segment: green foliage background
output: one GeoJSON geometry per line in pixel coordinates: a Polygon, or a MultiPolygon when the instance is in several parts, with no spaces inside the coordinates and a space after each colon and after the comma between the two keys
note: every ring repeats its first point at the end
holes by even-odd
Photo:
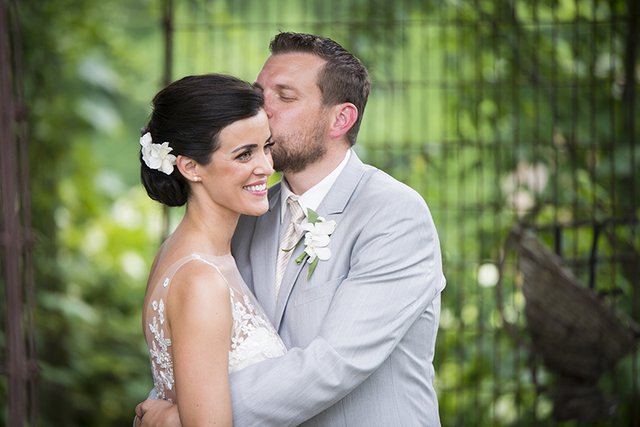
{"type": "MultiPolygon", "coordinates": [[[[436,364],[443,426],[553,425],[549,396],[535,392],[528,367],[530,356],[503,332],[492,289],[478,286],[478,266],[497,262],[506,232],[521,216],[504,188],[508,178],[534,202],[527,210],[531,222],[539,224],[638,216],[638,120],[629,126],[624,97],[625,24],[629,3],[621,0],[504,1],[322,1],[175,1],[175,52],[173,76],[210,72],[227,72],[252,81],[267,55],[267,43],[278,30],[318,32],[336,39],[359,56],[371,71],[374,85],[358,144],[359,155],[420,191],[431,206],[441,237],[449,288],[445,290],[436,364]],[[534,190],[518,172],[543,164],[546,184],[534,190]]],[[[144,398],[152,383],[141,331],[140,312],[147,271],[163,232],[163,210],[145,196],[138,179],[138,129],[145,124],[151,98],[163,84],[162,1],[22,0],[17,8],[24,48],[24,81],[28,105],[34,228],[36,232],[37,338],[39,362],[39,426],[102,426],[129,425],[135,404],[144,398]]],[[[598,290],[620,288],[623,296],[607,301],[631,317],[640,318],[638,269],[631,266],[640,249],[637,226],[612,227],[601,250],[609,259],[625,253],[631,261],[599,267],[598,290]]],[[[638,352],[624,359],[603,381],[603,388],[621,398],[616,419],[602,425],[628,425],[640,419],[637,410],[638,352]]],[[[586,258],[592,237],[590,228],[574,228],[564,241],[574,259],[586,258]]],[[[508,294],[508,316],[522,327],[523,297],[514,278],[508,294]]],[[[552,376],[539,365],[539,383],[552,384],[552,376]]],[[[577,275],[586,281],[588,270],[578,264],[577,275]]],[[[0,400],[6,401],[6,382],[1,379],[0,400]]]]}

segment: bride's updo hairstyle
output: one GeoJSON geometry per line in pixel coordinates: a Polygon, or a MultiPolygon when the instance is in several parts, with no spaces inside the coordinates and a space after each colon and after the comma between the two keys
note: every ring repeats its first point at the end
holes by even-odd
{"type": "MultiPolygon", "coordinates": [[[[157,93],[152,102],[153,109],[147,126],[142,131],[143,136],[149,131],[153,144],[162,144],[167,141],[172,150],[171,155],[188,157],[203,165],[209,164],[212,155],[219,147],[218,137],[222,129],[237,121],[255,116],[263,106],[263,98],[261,93],[248,83],[231,76],[216,74],[208,74],[185,77],[172,83],[157,93]]],[[[147,166],[140,152],[141,180],[150,198],[169,206],[181,206],[186,203],[190,193],[190,184],[175,166],[170,174],[147,166]]]]}

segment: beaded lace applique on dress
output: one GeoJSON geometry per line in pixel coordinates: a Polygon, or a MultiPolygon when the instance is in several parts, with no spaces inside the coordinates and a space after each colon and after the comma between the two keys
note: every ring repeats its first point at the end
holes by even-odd
{"type": "Polygon", "coordinates": [[[268,358],[276,357],[284,354],[286,349],[280,338],[255,299],[242,280],[231,256],[219,257],[209,257],[198,254],[192,255],[176,262],[169,270],[161,285],[157,286],[152,292],[149,306],[144,318],[145,332],[151,363],[151,367],[157,398],[171,401],[175,400],[173,365],[170,333],[166,328],[165,305],[166,297],[172,277],[179,268],[188,262],[196,260],[212,266],[229,285],[233,324],[229,355],[229,369],[230,373],[268,358]]]}
{"type": "Polygon", "coordinates": [[[148,325],[149,330],[153,336],[149,349],[154,385],[158,393],[158,398],[167,398],[166,394],[172,390],[174,382],[173,371],[173,362],[169,349],[171,345],[171,339],[165,337],[165,332],[164,325],[165,321],[164,312],[164,302],[162,298],[157,301],[152,301],[152,307],[154,314],[151,321],[148,325]]]}

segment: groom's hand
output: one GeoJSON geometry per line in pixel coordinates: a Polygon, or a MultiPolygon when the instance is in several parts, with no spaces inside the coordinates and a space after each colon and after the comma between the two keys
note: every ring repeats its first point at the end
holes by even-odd
{"type": "Polygon", "coordinates": [[[165,400],[148,399],[137,405],[135,411],[136,414],[135,427],[180,427],[181,425],[177,406],[165,400]]]}

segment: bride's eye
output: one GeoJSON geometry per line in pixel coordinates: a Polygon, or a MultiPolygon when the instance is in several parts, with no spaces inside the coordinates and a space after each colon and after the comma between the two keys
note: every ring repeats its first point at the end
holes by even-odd
{"type": "Polygon", "coordinates": [[[273,140],[269,140],[264,146],[264,150],[266,154],[267,153],[271,152],[272,148],[275,143],[273,140]]]}
{"type": "Polygon", "coordinates": [[[236,160],[245,161],[250,159],[252,154],[252,150],[248,150],[241,153],[235,158],[236,160]]]}

